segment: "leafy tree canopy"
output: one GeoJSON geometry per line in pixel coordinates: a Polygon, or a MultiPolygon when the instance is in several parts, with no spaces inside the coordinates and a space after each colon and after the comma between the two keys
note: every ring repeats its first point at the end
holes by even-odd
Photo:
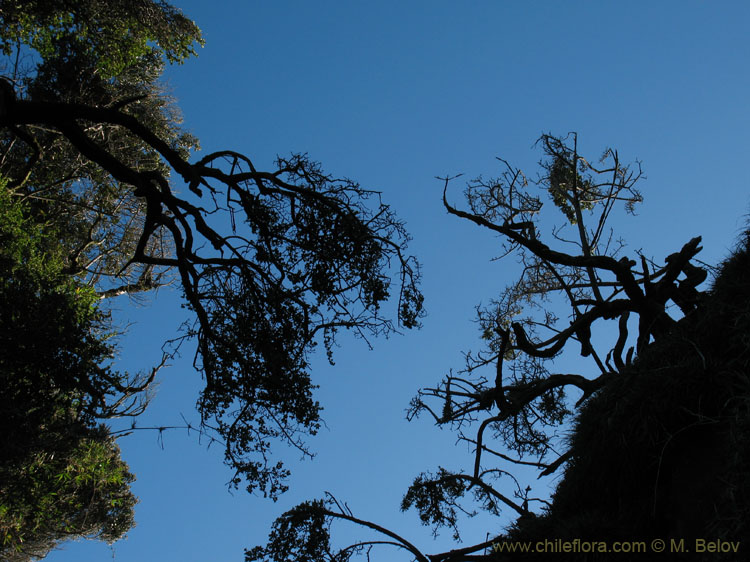
{"type": "Polygon", "coordinates": [[[0,448],[3,452],[0,464],[0,550],[4,559],[21,560],[43,555],[59,541],[74,537],[95,537],[113,542],[132,527],[134,499],[128,485],[134,480],[106,428],[96,424],[96,418],[138,414],[144,406],[137,393],[147,386],[148,380],[116,372],[106,366],[113,351],[106,332],[106,315],[98,308],[96,292],[63,273],[64,256],[54,231],[45,230],[31,220],[22,203],[9,194],[3,180],[0,192],[0,377],[0,448]]]}
{"type": "Polygon", "coordinates": [[[73,2],[62,0],[32,0],[26,1],[4,0],[0,5],[0,46],[5,54],[10,54],[14,46],[20,43],[35,49],[43,59],[55,58],[59,53],[61,40],[72,39],[81,52],[96,62],[96,69],[106,79],[116,77],[138,57],[157,52],[171,62],[181,62],[195,53],[195,44],[203,45],[199,28],[177,9],[165,2],[148,0],[125,1],[86,0],[73,2]]]}
{"type": "MultiPolygon", "coordinates": [[[[84,156],[59,132],[38,126],[29,129],[17,128],[3,130],[4,156],[1,166],[3,173],[11,179],[9,187],[28,200],[40,223],[55,223],[65,238],[65,246],[69,249],[68,268],[71,274],[83,276],[105,297],[151,290],[170,281],[163,267],[134,263],[130,260],[143,225],[145,202],[134,196],[132,186],[117,180],[84,156]]],[[[6,78],[15,86],[10,98],[19,96],[44,102],[65,102],[98,107],[120,107],[135,117],[174,150],[185,157],[199,144],[195,138],[180,129],[181,116],[159,81],[164,66],[165,50],[157,43],[142,54],[129,56],[115,76],[101,72],[102,52],[118,46],[96,43],[106,36],[92,34],[93,47],[85,43],[73,27],[86,25],[110,27],[106,19],[117,15],[117,11],[103,5],[88,12],[82,2],[68,16],[76,18],[72,28],[55,34],[53,44],[32,68],[24,64],[23,45],[15,45],[15,52],[6,58],[6,78]]],[[[168,175],[169,168],[149,144],[116,126],[106,123],[87,123],[83,128],[106,150],[138,170],[154,169],[168,175]]],[[[28,3],[16,8],[30,22],[45,19],[55,3],[28,3]]],[[[169,252],[169,242],[158,232],[153,235],[148,249],[157,255],[169,252]]],[[[160,9],[154,8],[143,13],[128,10],[131,18],[154,19],[160,9]]],[[[168,44],[170,38],[162,28],[160,37],[168,44]]],[[[3,19],[8,26],[12,20],[13,11],[3,19]]],[[[197,41],[201,37],[196,27],[191,33],[197,41]]]]}
{"type": "MultiPolygon", "coordinates": [[[[114,348],[105,335],[113,329],[95,301],[125,294],[134,295],[171,282],[178,283],[193,318],[171,342],[176,348],[188,340],[196,343],[195,364],[207,383],[197,402],[203,430],[224,443],[226,461],[235,471],[233,482],[275,497],[286,489],[284,465],[271,457],[272,442],[282,440],[307,452],[302,438],[320,427],[320,405],[314,400],[309,357],[321,343],[331,358],[337,332],[348,329],[365,339],[418,325],[422,310],[418,263],[406,252],[409,239],[403,224],[377,194],[346,178],[333,177],[305,155],[280,156],[270,171],[259,171],[250,157],[228,149],[190,160],[197,141],[181,129],[179,113],[157,82],[165,62],[183,61],[201,41],[199,29],[166,2],[2,2],[0,12],[6,73],[0,83],[0,172],[8,180],[2,191],[9,203],[23,205],[26,227],[43,231],[55,250],[40,250],[43,262],[54,253],[60,264],[50,304],[26,298],[15,304],[27,310],[2,309],[8,327],[23,314],[29,325],[19,325],[46,353],[12,359],[23,377],[8,369],[4,372],[22,386],[44,373],[55,390],[59,384],[64,408],[71,407],[90,431],[96,419],[140,412],[146,403],[142,400],[159,367],[138,375],[114,373],[107,362],[114,348]],[[23,67],[23,55],[29,49],[35,49],[34,68],[23,67]],[[392,315],[382,309],[390,297],[398,302],[392,315]],[[58,303],[62,288],[70,286],[71,297],[58,303]],[[84,301],[91,316],[74,316],[84,301]],[[58,355],[44,348],[45,342],[55,342],[58,355]],[[60,368],[63,358],[75,369],[60,368]],[[173,188],[180,181],[187,189],[173,188]]],[[[6,274],[10,288],[21,293],[46,294],[32,285],[22,287],[9,269],[6,274]]],[[[40,386],[39,403],[58,395],[40,386]]],[[[39,409],[39,420],[54,418],[55,409],[39,409]]],[[[48,440],[54,431],[42,424],[40,430],[48,440]]],[[[69,449],[75,457],[83,444],[76,442],[69,449]]],[[[21,406],[35,412],[34,402],[21,406]]]]}

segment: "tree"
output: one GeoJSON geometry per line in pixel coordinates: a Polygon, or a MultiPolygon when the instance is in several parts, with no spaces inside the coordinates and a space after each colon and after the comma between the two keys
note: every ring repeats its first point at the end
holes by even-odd
{"type": "MultiPolygon", "coordinates": [[[[167,3],[144,0],[133,2],[118,0],[106,2],[101,0],[87,0],[71,3],[60,0],[44,1],[32,0],[21,3],[10,0],[4,0],[1,5],[2,9],[0,25],[0,46],[7,56],[19,44],[29,45],[44,59],[55,57],[62,42],[74,41],[88,58],[95,60],[97,69],[105,79],[116,77],[139,57],[151,53],[158,53],[171,62],[180,63],[195,53],[194,43],[203,44],[198,27],[177,9],[167,3]]],[[[72,77],[86,80],[92,77],[76,73],[72,77]]]]}
{"type": "Polygon", "coordinates": [[[0,546],[4,560],[25,560],[32,556],[44,556],[58,541],[74,537],[97,537],[113,542],[132,527],[135,500],[128,486],[133,479],[106,427],[96,424],[96,418],[138,414],[145,405],[138,393],[147,387],[151,377],[114,372],[108,365],[113,349],[106,332],[106,315],[98,307],[96,293],[63,273],[64,254],[55,231],[43,230],[30,219],[23,204],[11,197],[3,182],[0,191],[0,377],[0,403],[3,414],[0,425],[0,546]]]}
{"type": "Polygon", "coordinates": [[[466,188],[467,210],[452,205],[448,194],[451,178],[445,178],[444,205],[449,213],[497,234],[504,240],[503,255],[516,254],[521,266],[520,278],[477,314],[485,348],[466,355],[466,368],[446,376],[438,386],[421,390],[411,405],[409,418],[428,412],[437,424],[452,427],[475,451],[471,469],[458,473],[443,469],[418,475],[403,497],[402,510],[415,508],[423,524],[451,529],[459,540],[459,514],[469,512],[467,495],[473,496],[476,507],[496,516],[507,509],[518,518],[512,527],[489,541],[428,555],[391,530],[360,518],[331,496],[301,505],[277,519],[267,545],[246,551],[247,562],[309,559],[341,562],[385,544],[407,550],[418,561],[448,562],[519,557],[493,550],[493,545],[509,539],[529,542],[548,539],[629,540],[672,535],[680,530],[687,536],[706,536],[707,512],[717,511],[712,520],[726,537],[741,537],[747,522],[747,457],[736,453],[747,434],[746,349],[746,248],[726,265],[712,292],[700,288],[709,273],[695,258],[701,249],[698,236],[658,264],[640,252],[630,258],[607,225],[618,203],[631,213],[642,197],[635,187],[642,170],[623,165],[616,150],[606,149],[598,165],[578,154],[576,134],[565,138],[543,135],[539,141],[544,157],[537,186],[552,202],[567,223],[551,230],[552,247],[543,241],[537,222],[544,204],[522,172],[501,159],[504,170],[500,178],[471,180],[466,188]],[[702,492],[700,503],[686,508],[678,500],[691,477],[681,467],[716,452],[712,465],[725,480],[702,492]],[[514,475],[513,466],[534,467],[540,477],[564,473],[552,502],[530,494],[532,487],[514,475]],[[330,545],[330,524],[342,520],[358,524],[381,535],[336,550],[330,545]],[[554,360],[571,347],[581,352],[582,373],[555,372],[554,360]],[[571,439],[559,439],[554,431],[570,420],[576,423],[571,439]],[[692,450],[695,443],[720,443],[719,449],[692,450]],[[692,442],[695,428],[708,431],[692,442]],[[501,492],[507,484],[516,491],[512,496],[501,492]],[[617,325],[616,331],[600,328],[606,322],[617,325]],[[706,376],[712,364],[721,374],[706,376]],[[727,325],[737,328],[719,336],[727,325]]]}
{"type": "Polygon", "coordinates": [[[4,560],[12,561],[43,557],[60,542],[77,538],[93,538],[110,542],[120,539],[134,524],[133,510],[136,500],[129,487],[134,478],[121,458],[119,448],[106,427],[91,428],[81,424],[74,415],[67,416],[61,409],[27,446],[29,455],[18,464],[4,463],[0,469],[2,484],[2,499],[0,503],[0,531],[3,543],[0,549],[4,560]]]}
{"type": "MultiPolygon", "coordinates": [[[[3,193],[26,204],[34,223],[57,232],[66,274],[102,298],[148,291],[175,278],[194,319],[171,343],[177,347],[189,339],[196,342],[195,365],[207,382],[198,400],[202,429],[225,443],[225,460],[235,471],[234,484],[245,481],[249,490],[260,489],[272,498],[285,489],[286,468],[269,456],[273,440],[284,440],[306,452],[302,437],[318,430],[320,406],[314,399],[308,359],[315,346],[324,345],[330,360],[337,332],[345,328],[364,338],[417,326],[422,312],[418,264],[406,251],[409,238],[403,225],[375,192],[360,187],[356,182],[331,176],[303,154],[279,158],[271,172],[259,171],[248,156],[229,150],[211,153],[191,163],[189,151],[197,142],[180,130],[177,112],[156,84],[164,61],[183,61],[201,41],[199,29],[169,4],[147,0],[138,3],[91,0],[70,6],[65,2],[1,3],[0,16],[4,52],[17,54],[0,82],[0,172],[9,179],[3,193]],[[31,47],[40,59],[34,70],[23,71],[18,54],[31,47]],[[397,320],[380,309],[392,294],[397,294],[397,320]],[[189,188],[180,195],[171,182],[181,180],[189,188]]],[[[75,399],[90,406],[93,420],[115,415],[103,396],[143,396],[159,367],[137,383],[124,383],[97,365],[101,355],[91,355],[91,375],[81,374],[74,383],[75,399]]]]}
{"type": "Polygon", "coordinates": [[[214,153],[191,165],[135,118],[116,109],[10,99],[6,122],[13,126],[39,124],[58,129],[85,157],[99,164],[118,181],[136,186],[133,193],[147,202],[144,223],[131,262],[177,269],[187,303],[198,319],[185,336],[197,338],[199,360],[195,364],[206,376],[207,386],[199,405],[205,418],[214,417],[217,432],[228,441],[227,458],[241,472],[264,483],[281,474],[279,467],[240,459],[247,451],[267,452],[266,436],[292,436],[300,427],[315,431],[319,407],[312,401],[306,359],[320,333],[329,352],[336,332],[342,328],[355,329],[359,335],[388,333],[394,329],[392,322],[380,314],[380,304],[389,297],[390,280],[384,272],[393,259],[400,269],[399,317],[404,327],[416,326],[421,310],[421,297],[416,286],[418,271],[412,259],[404,253],[407,237],[402,225],[383,203],[372,213],[361,202],[376,195],[350,181],[336,179],[323,173],[318,165],[301,156],[279,159],[275,172],[257,172],[249,158],[230,151],[214,153]],[[149,143],[184,178],[193,194],[203,199],[205,190],[210,208],[202,208],[173,193],[166,178],[158,170],[137,171],[92,141],[77,123],[78,119],[118,125],[149,143]],[[148,251],[155,231],[164,229],[175,249],[172,256],[154,255],[148,251]],[[223,210],[230,218],[240,214],[245,224],[232,220],[231,234],[223,235],[207,223],[207,218],[223,210]],[[226,422],[224,416],[238,398],[242,402],[226,422]],[[217,167],[228,162],[229,172],[217,167]]]}
{"type": "MultiPolygon", "coordinates": [[[[6,76],[24,96],[41,101],[59,101],[105,107],[128,107],[128,111],[185,158],[198,141],[180,129],[180,113],[158,81],[166,60],[181,61],[193,52],[193,42],[202,42],[198,28],[167,4],[142,3],[140,10],[132,10],[132,3],[80,2],[68,13],[62,3],[28,3],[3,9],[1,26],[7,58],[6,76]],[[35,68],[23,63],[27,47],[36,47],[41,58],[35,68]],[[111,35],[98,33],[100,29],[113,30],[127,24],[130,34],[111,35]]],[[[163,268],[129,262],[145,216],[145,203],[133,195],[131,186],[116,180],[83,156],[62,134],[36,126],[28,134],[21,128],[3,131],[2,172],[11,179],[10,188],[30,203],[40,222],[61,224],[70,253],[68,268],[73,275],[83,276],[105,297],[149,291],[170,281],[163,268]]],[[[85,130],[108,150],[137,170],[157,169],[167,175],[168,167],[148,144],[114,126],[100,123],[85,125],[85,130]]],[[[155,254],[169,253],[168,241],[156,232],[148,249],[155,254]]]]}

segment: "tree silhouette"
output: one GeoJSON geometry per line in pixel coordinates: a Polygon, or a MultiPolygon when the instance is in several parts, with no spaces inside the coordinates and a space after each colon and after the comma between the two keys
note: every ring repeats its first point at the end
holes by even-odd
{"type": "Polygon", "coordinates": [[[427,412],[438,425],[447,425],[474,448],[474,460],[468,472],[452,472],[443,468],[418,475],[403,497],[402,510],[415,508],[422,522],[436,529],[447,526],[459,540],[460,514],[469,512],[470,495],[481,510],[496,515],[508,510],[518,518],[509,530],[486,542],[428,555],[392,531],[359,518],[333,497],[301,505],[276,521],[267,546],[246,551],[246,560],[292,561],[301,551],[317,551],[319,560],[342,561],[386,543],[410,551],[416,560],[450,562],[486,559],[537,559],[493,550],[493,545],[510,539],[530,542],[547,539],[628,540],[662,536],[703,537],[712,521],[728,537],[740,537],[745,528],[746,457],[732,451],[741,445],[748,418],[744,412],[747,367],[744,331],[747,251],[743,250],[727,264],[712,291],[701,288],[709,273],[695,258],[701,249],[698,236],[658,264],[639,251],[630,258],[607,224],[617,204],[630,213],[642,198],[636,187],[642,169],[623,165],[616,150],[607,149],[597,165],[579,155],[575,133],[565,138],[541,136],[542,172],[535,184],[564,217],[565,224],[553,227],[547,244],[537,227],[543,204],[526,175],[503,160],[504,171],[498,179],[476,179],[467,184],[465,210],[451,204],[448,190],[454,178],[445,178],[444,205],[449,213],[501,236],[504,256],[515,254],[521,266],[521,276],[487,307],[477,309],[485,349],[466,354],[466,368],[446,376],[439,385],[421,390],[411,404],[410,417],[427,412]],[[313,524],[328,526],[339,519],[354,522],[389,536],[334,549],[328,536],[308,530],[313,524]],[[560,472],[564,475],[551,502],[531,494],[532,487],[521,479],[514,467],[534,468],[540,477],[560,472]],[[685,484],[706,476],[684,470],[686,465],[709,466],[723,479],[706,487],[689,508],[684,507],[685,484]],[[555,359],[571,347],[581,353],[581,373],[555,372],[555,359]],[[568,421],[576,422],[570,439],[560,439],[555,431],[568,421]],[[707,376],[713,363],[723,375],[707,376]],[[609,321],[616,330],[600,328],[609,321]],[[702,455],[713,459],[698,463],[702,455]]]}
{"type": "Polygon", "coordinates": [[[278,465],[244,459],[247,452],[268,453],[268,436],[286,438],[299,445],[294,434],[317,429],[319,407],[312,399],[307,360],[319,334],[329,354],[337,331],[346,327],[365,337],[393,332],[395,325],[380,313],[380,304],[390,296],[390,280],[386,272],[392,262],[399,271],[398,314],[401,326],[416,327],[422,306],[416,262],[404,252],[408,238],[403,227],[387,206],[377,201],[378,194],[365,190],[350,180],[332,178],[304,156],[281,157],[274,172],[258,172],[249,157],[230,151],[212,153],[192,164],[132,116],[118,109],[94,107],[71,103],[14,99],[12,90],[5,88],[3,106],[7,108],[1,124],[11,128],[40,125],[59,131],[81,154],[120,182],[133,186],[133,194],[146,202],[143,225],[130,262],[176,269],[187,305],[196,315],[196,323],[188,327],[185,336],[198,338],[197,367],[204,373],[207,383],[199,404],[203,418],[227,441],[226,459],[251,482],[257,481],[273,495],[280,489],[275,481],[284,473],[278,465]],[[195,201],[175,194],[166,176],[158,170],[136,170],[91,139],[79,122],[117,125],[149,145],[184,179],[195,201]],[[174,254],[165,256],[148,252],[155,232],[168,236],[174,254]],[[230,220],[229,229],[208,224],[219,213],[230,220]],[[364,202],[375,197],[376,209],[371,212],[364,202]]]}
{"type": "MultiPolygon", "coordinates": [[[[286,468],[270,456],[273,441],[282,440],[307,453],[302,437],[318,430],[320,419],[309,370],[309,355],[316,346],[324,346],[330,360],[338,331],[348,330],[365,339],[417,326],[422,312],[418,263],[407,253],[408,235],[403,224],[377,194],[351,180],[330,175],[305,155],[280,156],[270,171],[258,170],[250,157],[230,150],[213,152],[191,162],[190,151],[198,142],[179,128],[179,114],[156,82],[165,62],[182,62],[202,40],[198,28],[170,4],[148,0],[136,3],[89,0],[72,5],[66,2],[33,2],[3,6],[0,16],[6,71],[0,82],[0,173],[5,180],[4,194],[22,204],[32,223],[55,232],[66,275],[81,288],[92,288],[100,298],[145,292],[175,280],[193,317],[171,341],[170,354],[186,340],[196,341],[195,365],[207,381],[198,401],[202,430],[225,444],[225,460],[235,471],[233,482],[275,497],[285,489],[286,468]],[[33,69],[22,69],[20,52],[34,48],[39,60],[33,69]],[[395,314],[382,311],[390,297],[397,301],[395,314]],[[174,185],[184,181],[184,193],[174,185]]],[[[133,385],[109,375],[93,361],[77,378],[71,392],[90,407],[87,422],[116,415],[124,402],[144,397],[159,367],[133,385]]]]}

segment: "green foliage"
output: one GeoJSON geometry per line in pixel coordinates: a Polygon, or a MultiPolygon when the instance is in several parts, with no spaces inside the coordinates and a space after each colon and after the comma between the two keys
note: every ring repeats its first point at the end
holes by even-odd
{"type": "Polygon", "coordinates": [[[3,554],[9,558],[43,554],[60,540],[76,536],[96,537],[111,541],[121,537],[133,524],[132,511],[135,500],[128,487],[133,478],[119,457],[119,449],[104,427],[97,427],[92,421],[106,409],[106,398],[122,380],[122,376],[101,366],[113,352],[101,330],[102,316],[96,305],[96,293],[63,273],[63,255],[53,231],[45,231],[31,220],[17,197],[7,190],[3,180],[0,191],[0,408],[3,412],[0,428],[0,450],[4,451],[0,465],[0,542],[3,554]]]}
{"type": "Polygon", "coordinates": [[[546,152],[549,159],[544,165],[548,174],[546,181],[548,191],[553,202],[562,212],[571,224],[575,225],[578,221],[576,210],[576,204],[581,211],[592,211],[596,201],[601,199],[603,195],[595,186],[591,178],[581,175],[587,168],[585,160],[580,159],[576,153],[568,148],[561,140],[546,135],[542,141],[546,146],[546,152]]]}
{"type": "MultiPolygon", "coordinates": [[[[114,354],[109,317],[98,305],[101,293],[118,285],[129,286],[144,279],[143,290],[159,285],[160,274],[147,267],[127,266],[142,228],[145,204],[133,195],[131,186],[120,183],[81,156],[64,137],[46,128],[27,130],[22,143],[5,128],[0,139],[3,155],[2,174],[13,181],[2,180],[0,191],[0,404],[4,413],[0,435],[3,459],[0,465],[0,529],[3,558],[23,560],[31,556],[42,556],[60,541],[78,537],[115,541],[133,526],[133,507],[136,501],[129,488],[133,478],[119,456],[119,448],[96,419],[119,415],[136,415],[146,406],[142,391],[151,379],[114,371],[108,366],[114,354]]],[[[0,45],[7,56],[24,44],[38,52],[36,71],[25,74],[8,59],[6,68],[16,84],[17,95],[43,102],[63,102],[101,106],[123,105],[183,156],[198,143],[179,129],[179,114],[158,82],[165,60],[177,63],[194,53],[193,44],[202,42],[198,28],[170,5],[160,2],[1,2],[0,7],[0,45]]],[[[139,169],[167,170],[155,150],[146,143],[116,127],[107,125],[98,128],[99,140],[113,154],[139,169]]]]}
{"type": "MultiPolygon", "coordinates": [[[[132,380],[128,374],[113,371],[108,365],[115,348],[109,341],[108,315],[98,307],[98,297],[92,288],[82,285],[64,272],[62,256],[65,252],[60,246],[54,229],[45,230],[28,216],[18,198],[2,187],[0,191],[0,239],[3,243],[0,252],[0,306],[2,313],[0,324],[0,363],[6,383],[4,393],[12,411],[20,404],[38,404],[28,414],[42,424],[46,413],[40,405],[57,399],[68,400],[73,392],[78,404],[79,414],[87,419],[115,414],[107,402],[121,405],[132,380]]],[[[117,411],[121,414],[127,412],[131,404],[117,411]]]]}
{"type": "MultiPolygon", "coordinates": [[[[118,181],[96,164],[88,160],[63,136],[50,129],[33,128],[27,131],[35,141],[19,143],[13,134],[0,135],[0,146],[6,152],[0,172],[13,180],[12,188],[27,201],[38,222],[59,230],[62,244],[67,250],[67,271],[82,276],[101,293],[110,290],[114,295],[119,285],[147,291],[169,281],[164,268],[131,263],[131,258],[142,232],[146,205],[144,200],[135,196],[131,185],[118,181]]],[[[184,158],[199,145],[196,139],[179,128],[181,117],[171,98],[165,92],[159,81],[164,65],[158,53],[151,52],[134,59],[116,76],[106,80],[97,69],[98,59],[84,50],[74,38],[65,36],[58,41],[56,51],[40,61],[35,71],[21,80],[26,95],[34,101],[56,103],[63,102],[108,107],[124,104],[122,111],[138,119],[184,158]]],[[[93,127],[98,143],[113,156],[138,171],[155,170],[167,175],[169,169],[156,150],[142,139],[120,127],[107,123],[93,127]]],[[[158,229],[146,249],[156,256],[168,255],[173,249],[158,229]]]]}
{"type": "Polygon", "coordinates": [[[123,0],[88,0],[72,2],[61,0],[30,0],[19,3],[13,0],[3,0],[0,6],[0,48],[8,55],[17,42],[27,44],[38,52],[43,59],[54,57],[62,40],[72,38],[83,52],[97,62],[96,69],[106,79],[117,76],[137,58],[156,52],[171,62],[181,62],[195,53],[194,43],[203,44],[199,29],[177,9],[167,3],[148,0],[127,1],[123,0]]]}
{"type": "Polygon", "coordinates": [[[21,268],[39,280],[45,279],[54,282],[58,282],[63,278],[59,274],[63,267],[63,255],[62,250],[54,240],[54,236],[46,236],[42,226],[31,222],[25,215],[23,206],[15,203],[12,193],[7,189],[7,180],[0,177],[0,261],[6,276],[4,283],[12,283],[12,278],[21,268]]]}
{"type": "Polygon", "coordinates": [[[136,502],[128,486],[134,479],[127,466],[120,458],[120,451],[106,428],[88,428],[61,410],[58,416],[50,419],[34,441],[26,443],[27,454],[19,463],[0,463],[0,551],[6,559],[25,559],[29,556],[42,556],[60,541],[74,537],[94,538],[111,542],[121,538],[133,525],[133,508],[136,502]]]}

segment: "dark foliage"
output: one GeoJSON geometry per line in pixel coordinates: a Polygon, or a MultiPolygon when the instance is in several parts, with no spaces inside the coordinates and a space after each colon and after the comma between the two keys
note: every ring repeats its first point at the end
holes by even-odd
{"type": "Polygon", "coordinates": [[[269,545],[264,548],[258,547],[246,552],[246,562],[260,560],[264,557],[269,556],[274,560],[289,562],[322,562],[328,560],[346,562],[348,557],[333,557],[331,553],[329,527],[326,522],[324,502],[318,500],[301,504],[286,513],[275,522],[273,530],[269,538],[269,545]]]}
{"type": "MultiPolygon", "coordinates": [[[[748,482],[747,428],[749,423],[750,375],[750,236],[746,236],[737,252],[723,264],[711,290],[705,294],[697,311],[681,320],[663,340],[651,344],[628,370],[591,398],[578,416],[570,440],[571,456],[550,509],[531,525],[517,524],[510,536],[516,538],[556,537],[604,540],[686,539],[689,548],[695,539],[704,539],[745,542],[748,536],[750,493],[748,482]]],[[[695,559],[713,560],[708,552],[695,559]]]]}
{"type": "MultiPolygon", "coordinates": [[[[416,509],[422,522],[435,528],[449,527],[458,540],[461,513],[471,514],[468,491],[482,510],[499,515],[502,507],[519,514],[513,526],[489,541],[427,556],[409,548],[406,539],[364,520],[357,523],[395,539],[386,543],[410,550],[416,559],[443,562],[486,560],[611,559],[612,553],[530,553],[502,551],[499,544],[532,545],[545,540],[625,541],[673,540],[709,539],[746,540],[748,533],[748,400],[750,249],[746,244],[724,264],[710,291],[701,288],[709,273],[693,261],[700,250],[700,238],[693,238],[660,265],[640,253],[635,260],[622,255],[622,246],[605,227],[615,205],[621,203],[629,213],[641,198],[634,186],[641,174],[621,164],[616,151],[608,149],[597,167],[578,154],[577,141],[546,136],[539,140],[545,154],[538,184],[565,218],[567,224],[553,228],[551,238],[561,249],[544,244],[535,222],[543,201],[531,193],[524,173],[508,165],[500,179],[470,181],[466,192],[469,210],[456,209],[443,197],[447,211],[502,236],[505,253],[516,253],[522,266],[522,276],[488,307],[477,310],[485,349],[468,354],[464,371],[448,375],[439,386],[422,390],[412,404],[412,415],[427,411],[438,424],[448,424],[474,447],[474,464],[466,474],[442,470],[420,474],[406,493],[402,507],[416,509]],[[512,466],[535,467],[540,477],[563,472],[552,502],[533,496],[512,474],[512,466]],[[583,358],[581,374],[553,372],[554,359],[573,346],[583,358]],[[610,342],[596,331],[607,320],[618,326],[610,342]],[[560,439],[555,431],[567,420],[574,423],[569,439],[560,439]],[[565,393],[572,388],[579,392],[576,403],[565,393]],[[513,497],[504,496],[497,490],[515,488],[513,497]]],[[[326,508],[328,524],[337,519],[356,520],[350,511],[326,508]]],[[[260,550],[268,561],[276,561],[274,550],[260,550]]]]}
{"type": "Polygon", "coordinates": [[[31,556],[43,556],[60,541],[77,537],[94,537],[109,541],[117,540],[132,527],[135,499],[128,488],[133,479],[106,427],[96,425],[96,418],[138,414],[144,405],[140,392],[147,387],[151,377],[117,372],[107,366],[113,349],[103,328],[107,317],[96,307],[97,295],[63,273],[64,254],[53,231],[44,231],[29,218],[22,204],[11,197],[2,181],[0,188],[0,412],[0,552],[4,560],[27,560],[31,556]]]}
{"type": "MultiPolygon", "coordinates": [[[[376,193],[362,188],[354,181],[332,177],[304,155],[279,158],[271,172],[258,171],[249,157],[232,151],[213,152],[191,163],[190,152],[197,142],[179,128],[179,115],[157,83],[165,61],[183,61],[201,41],[199,29],[174,8],[164,2],[87,2],[2,2],[0,16],[6,72],[0,83],[0,171],[8,179],[7,194],[27,203],[35,223],[58,232],[65,273],[78,283],[92,287],[100,297],[138,294],[176,279],[193,318],[171,342],[177,348],[187,340],[196,341],[195,364],[207,383],[197,402],[203,430],[224,443],[227,463],[235,470],[234,485],[243,481],[273,498],[286,489],[284,464],[269,457],[274,440],[286,441],[307,454],[302,437],[316,432],[321,421],[309,370],[309,354],[321,343],[331,358],[337,332],[349,329],[365,339],[417,326],[422,312],[418,264],[406,252],[408,237],[403,225],[376,193]],[[22,68],[16,55],[31,47],[39,58],[33,69],[22,68]],[[398,301],[395,314],[385,314],[381,308],[390,297],[398,301]],[[182,180],[186,188],[182,194],[173,184],[182,180]]],[[[101,365],[74,380],[84,402],[98,405],[108,393],[132,394],[147,389],[158,367],[143,384],[126,386],[101,365]]],[[[37,364],[20,361],[32,371],[45,366],[42,355],[37,364]]],[[[59,372],[52,379],[64,387],[68,374],[59,372]]],[[[41,329],[26,335],[38,338],[46,333],[41,329]]],[[[93,416],[106,417],[110,412],[97,409],[93,416]]]]}

